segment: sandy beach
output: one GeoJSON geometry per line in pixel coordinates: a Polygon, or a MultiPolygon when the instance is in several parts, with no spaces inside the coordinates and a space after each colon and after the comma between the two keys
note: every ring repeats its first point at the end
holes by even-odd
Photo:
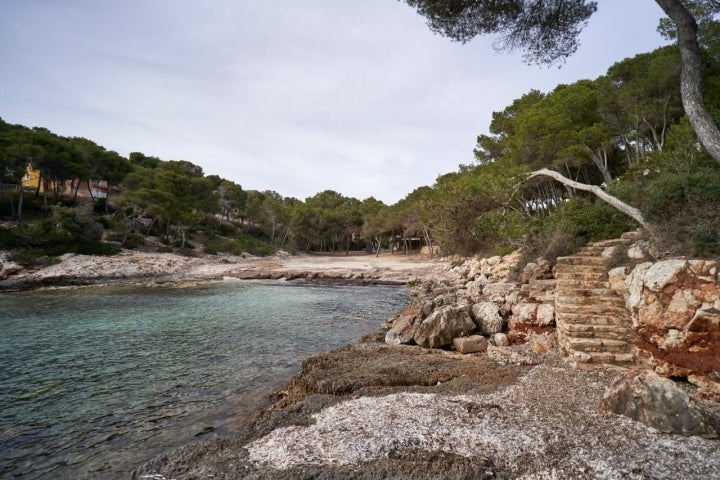
{"type": "Polygon", "coordinates": [[[21,290],[48,287],[52,288],[72,286],[139,283],[150,286],[224,280],[266,280],[273,279],[322,281],[361,284],[412,284],[421,280],[442,279],[448,264],[448,260],[432,260],[421,254],[409,255],[384,253],[378,256],[363,253],[343,254],[304,254],[298,255],[280,254],[269,257],[200,255],[196,256],[183,256],[170,253],[155,253],[131,251],[124,251],[116,256],[102,257],[69,254],[60,257],[60,262],[46,267],[25,269],[0,257],[0,290],[21,290]]]}

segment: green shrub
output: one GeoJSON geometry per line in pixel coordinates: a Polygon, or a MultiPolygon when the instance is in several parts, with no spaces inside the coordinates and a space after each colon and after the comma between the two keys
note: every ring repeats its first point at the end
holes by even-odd
{"type": "Polygon", "coordinates": [[[41,267],[48,266],[59,263],[60,259],[57,257],[46,255],[43,249],[31,249],[17,252],[10,257],[11,260],[26,267],[41,267]]]}
{"type": "Polygon", "coordinates": [[[559,231],[576,238],[583,243],[619,237],[624,232],[635,228],[631,220],[616,209],[598,199],[576,196],[558,207],[548,218],[546,223],[548,232],[559,231]]]}
{"type": "Polygon", "coordinates": [[[211,237],[206,239],[203,243],[204,251],[209,254],[226,253],[233,253],[235,245],[235,241],[231,239],[220,237],[211,237]]]}

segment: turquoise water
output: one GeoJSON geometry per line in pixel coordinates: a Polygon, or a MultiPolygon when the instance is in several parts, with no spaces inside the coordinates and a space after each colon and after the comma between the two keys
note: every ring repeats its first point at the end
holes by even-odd
{"type": "Polygon", "coordinates": [[[302,358],[354,342],[407,304],[405,291],[396,287],[312,286],[237,282],[180,289],[101,289],[0,295],[0,478],[104,479],[129,478],[131,470],[141,462],[168,449],[211,436],[228,434],[240,428],[254,412],[267,404],[266,396],[286,383],[299,370],[302,358]]]}

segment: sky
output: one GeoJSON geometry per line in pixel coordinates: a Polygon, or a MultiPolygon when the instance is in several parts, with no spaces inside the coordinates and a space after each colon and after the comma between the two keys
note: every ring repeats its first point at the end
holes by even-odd
{"type": "Polygon", "coordinates": [[[398,0],[0,0],[0,117],[8,123],[44,127],[61,136],[84,137],[125,156],[135,151],[167,160],[187,160],[201,166],[206,175],[218,175],[251,190],[273,190],[286,197],[304,199],[327,189],[360,199],[373,197],[392,205],[420,186],[433,185],[437,177],[471,163],[477,135],[487,133],[493,112],[500,111],[533,88],[547,93],[559,84],[601,76],[613,63],[668,43],[655,32],[662,11],[652,0],[602,0],[581,36],[579,50],[561,66],[544,67],[524,65],[521,53],[498,53],[493,48],[496,37],[478,37],[464,45],[430,32],[423,17],[398,0]]]}

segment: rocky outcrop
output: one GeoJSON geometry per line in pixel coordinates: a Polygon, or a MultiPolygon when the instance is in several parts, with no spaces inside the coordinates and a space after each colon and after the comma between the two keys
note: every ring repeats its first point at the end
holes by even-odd
{"type": "Polygon", "coordinates": [[[544,354],[559,346],[570,363],[580,368],[625,369],[640,364],[650,364],[661,376],[686,378],[700,388],[699,394],[720,401],[720,292],[717,263],[710,261],[677,259],[649,262],[652,246],[647,240],[637,240],[638,232],[633,232],[616,239],[587,244],[572,256],[558,258],[555,266],[542,259],[529,263],[517,276],[519,252],[489,259],[471,258],[449,267],[445,282],[425,284],[416,289],[417,300],[389,324],[385,339],[388,344],[417,344],[428,347],[454,348],[458,351],[470,352],[470,348],[454,346],[454,339],[474,334],[484,336],[491,348],[529,343],[532,353],[544,354]],[[621,261],[634,266],[612,267],[621,261]]]}
{"type": "Polygon", "coordinates": [[[656,262],[646,262],[638,265],[630,271],[624,266],[611,271],[612,285],[624,298],[636,336],[635,343],[639,353],[656,371],[666,376],[687,378],[700,387],[703,394],[720,399],[720,286],[717,263],[713,261],[674,259],[656,262]]]}
{"type": "Polygon", "coordinates": [[[689,396],[672,381],[661,377],[649,369],[637,368],[621,374],[607,389],[598,407],[598,412],[619,414],[653,427],[662,432],[690,436],[696,435],[708,438],[718,438],[718,434],[703,413],[694,405],[689,396]]]}
{"type": "Polygon", "coordinates": [[[0,251],[0,281],[10,276],[15,275],[23,271],[24,269],[21,265],[17,263],[10,259],[8,252],[0,251]]]}
{"type": "MultiPolygon", "coordinates": [[[[401,346],[371,345],[347,347],[303,362],[303,370],[289,386],[301,393],[282,407],[266,413],[245,430],[229,438],[211,438],[157,458],[136,470],[133,479],[154,478],[294,479],[298,478],[509,479],[703,479],[715,478],[720,467],[720,442],[699,437],[688,438],[661,434],[656,430],[623,417],[596,413],[596,408],[614,375],[604,371],[584,371],[570,367],[553,353],[543,363],[534,367],[499,366],[483,355],[460,355],[452,352],[401,346]]],[[[711,414],[707,401],[697,402],[711,414]]]]}
{"type": "Polygon", "coordinates": [[[428,347],[444,347],[452,345],[455,338],[461,338],[473,333],[484,336],[490,344],[500,346],[525,343],[532,334],[554,332],[555,320],[554,293],[555,282],[550,264],[541,259],[527,265],[520,275],[520,281],[511,281],[521,256],[519,251],[502,257],[482,258],[471,258],[450,267],[447,273],[448,281],[441,284],[426,283],[415,289],[416,301],[388,324],[384,340],[389,344],[417,344],[428,347]],[[466,307],[470,316],[465,316],[466,307]]]}

